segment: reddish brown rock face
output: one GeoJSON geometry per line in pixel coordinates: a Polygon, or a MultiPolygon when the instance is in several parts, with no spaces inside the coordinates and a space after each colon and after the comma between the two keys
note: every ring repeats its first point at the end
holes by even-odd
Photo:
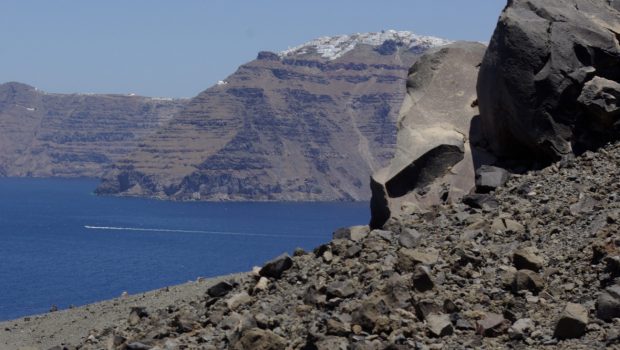
{"type": "Polygon", "coordinates": [[[146,138],[134,152],[115,164],[114,169],[107,173],[98,191],[104,194],[133,195],[185,200],[365,200],[370,197],[368,179],[372,171],[386,165],[393,152],[396,140],[396,117],[404,95],[407,70],[425,50],[444,41],[426,38],[416,38],[391,31],[365,39],[342,36],[342,40],[322,39],[280,54],[261,52],[256,60],[242,66],[225,80],[203,92],[191,100],[187,108],[156,134],[146,138]],[[359,41],[351,50],[347,43],[359,41]]]}
{"type": "Polygon", "coordinates": [[[182,108],[186,100],[156,99],[138,96],[116,95],[53,94],[43,92],[25,84],[13,83],[0,84],[0,176],[71,177],[99,177],[107,166],[124,156],[137,146],[138,140],[152,134],[182,108]]]}

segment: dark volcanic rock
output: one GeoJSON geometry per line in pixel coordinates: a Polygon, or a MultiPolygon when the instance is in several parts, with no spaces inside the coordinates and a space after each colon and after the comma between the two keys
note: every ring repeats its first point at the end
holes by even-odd
{"type": "Polygon", "coordinates": [[[527,159],[530,163],[534,157],[544,161],[554,160],[566,155],[602,145],[605,141],[620,137],[618,106],[616,102],[620,77],[620,47],[618,40],[620,29],[620,13],[613,1],[567,0],[516,0],[510,2],[502,14],[482,64],[477,87],[483,132],[493,151],[500,156],[527,159]]]}
{"type": "Polygon", "coordinates": [[[585,333],[588,320],[588,312],[584,307],[578,304],[568,303],[560,316],[555,328],[554,335],[557,339],[577,338],[581,337],[585,333]]]}
{"type": "MultiPolygon", "coordinates": [[[[289,259],[284,257],[266,265],[263,272],[279,266],[291,266],[278,278],[266,278],[255,272],[235,276],[233,287],[224,298],[212,298],[202,288],[192,300],[175,300],[172,306],[149,309],[150,316],[132,324],[125,320],[87,335],[79,344],[82,350],[99,350],[112,333],[121,335],[127,344],[138,342],[163,349],[175,343],[180,347],[213,349],[265,347],[273,346],[284,349],[417,349],[434,348],[457,349],[550,349],[556,344],[563,349],[604,349],[617,345],[618,292],[614,275],[617,253],[620,246],[620,222],[615,219],[620,206],[620,184],[619,177],[620,147],[619,143],[607,146],[599,152],[558,163],[547,169],[512,177],[493,193],[499,204],[496,209],[474,209],[459,203],[441,205],[428,212],[401,215],[389,221],[385,230],[367,231],[352,241],[346,232],[314,250],[314,254],[300,254],[289,259]],[[573,216],[568,205],[579,200],[582,194],[598,199],[598,209],[573,216]],[[398,237],[408,230],[414,230],[413,248],[404,248],[398,237]],[[588,312],[596,310],[597,319],[588,320],[588,312]],[[566,306],[579,301],[582,306],[566,306]]],[[[0,332],[0,345],[4,335],[17,333],[12,322],[2,325],[13,330],[0,332]]]]}
{"type": "Polygon", "coordinates": [[[477,322],[477,332],[482,335],[492,337],[498,336],[506,332],[509,328],[509,324],[507,320],[501,315],[493,313],[487,313],[484,318],[477,322]]]}
{"type": "Polygon", "coordinates": [[[363,226],[355,226],[344,228],[340,228],[334,231],[332,238],[335,239],[348,239],[356,242],[361,240],[369,234],[370,230],[368,226],[363,226]]]}
{"type": "Polygon", "coordinates": [[[47,93],[30,86],[19,83],[0,83],[0,176],[69,177],[101,177],[106,169],[114,162],[124,157],[137,147],[141,139],[154,133],[184,107],[187,101],[183,100],[152,98],[130,95],[60,94],[47,93]]]}
{"type": "Polygon", "coordinates": [[[412,228],[404,228],[398,236],[399,244],[405,248],[415,248],[419,244],[422,239],[422,234],[416,230],[412,228]]]}
{"type": "Polygon", "coordinates": [[[471,194],[463,197],[463,203],[473,208],[480,209],[493,209],[498,208],[499,204],[495,197],[489,194],[471,194]]]}
{"type": "Polygon", "coordinates": [[[543,265],[544,261],[538,254],[537,248],[533,247],[521,247],[514,252],[513,257],[513,263],[517,269],[526,269],[534,271],[540,271],[543,265]]]}
{"type": "Polygon", "coordinates": [[[432,336],[438,337],[442,337],[450,335],[453,333],[453,327],[449,315],[441,314],[430,314],[427,318],[428,329],[432,336]]]}
{"type": "Polygon", "coordinates": [[[509,178],[509,172],[504,169],[492,166],[484,165],[477,169],[476,170],[476,191],[479,193],[487,193],[494,190],[499,187],[503,186],[509,178]]]}
{"type": "Polygon", "coordinates": [[[148,350],[152,349],[152,346],[139,342],[134,342],[127,344],[125,348],[128,350],[148,350]]]}
{"type": "Polygon", "coordinates": [[[347,298],[355,294],[356,293],[356,289],[353,284],[349,281],[337,281],[328,285],[326,289],[326,293],[328,297],[347,298]]]}
{"type": "Polygon", "coordinates": [[[266,263],[261,269],[259,273],[261,277],[262,276],[276,278],[280,278],[283,273],[287,270],[291,268],[293,264],[291,257],[287,254],[283,254],[278,257],[266,263]]]}
{"type": "Polygon", "coordinates": [[[598,298],[596,305],[597,317],[606,321],[610,321],[614,318],[620,318],[620,283],[607,288],[598,298]]]}
{"type": "Polygon", "coordinates": [[[515,275],[513,286],[514,291],[517,292],[523,290],[528,290],[536,294],[541,291],[544,287],[544,282],[542,278],[538,274],[533,271],[529,270],[519,270],[515,275]]]}
{"type": "Polygon", "coordinates": [[[244,332],[240,339],[232,345],[231,349],[240,350],[252,349],[259,350],[280,350],[284,348],[286,343],[284,339],[269,330],[264,330],[257,328],[253,328],[244,332]]]}
{"type": "Polygon", "coordinates": [[[207,294],[212,297],[220,297],[224,296],[230,291],[234,288],[234,286],[226,281],[221,281],[223,282],[218,283],[207,290],[207,294]]]}

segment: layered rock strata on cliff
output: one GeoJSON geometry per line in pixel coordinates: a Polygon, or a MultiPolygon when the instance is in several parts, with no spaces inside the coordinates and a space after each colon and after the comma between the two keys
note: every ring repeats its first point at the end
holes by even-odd
{"type": "Polygon", "coordinates": [[[101,177],[106,168],[138,146],[139,140],[153,133],[171,119],[184,106],[185,100],[162,99],[128,95],[58,94],[47,93],[21,83],[6,83],[0,85],[0,176],[69,177],[101,177]]]}
{"type": "Polygon", "coordinates": [[[396,141],[396,116],[405,92],[404,85],[408,68],[428,48],[448,43],[436,38],[421,37],[405,32],[387,32],[322,38],[281,53],[260,52],[256,60],[243,65],[231,76],[193,98],[187,108],[157,133],[149,137],[131,154],[115,164],[114,169],[107,173],[97,193],[155,197],[180,200],[364,200],[369,198],[368,178],[373,171],[387,165],[396,141]]]}
{"type": "MultiPolygon", "coordinates": [[[[475,208],[459,203],[438,206],[432,210],[395,217],[380,229],[371,230],[366,226],[338,230],[331,241],[307,253],[298,249],[293,256],[283,255],[248,274],[213,285],[204,284],[201,291],[172,304],[146,308],[124,308],[126,319],[114,324],[102,324],[79,340],[79,349],[99,349],[105,343],[112,349],[160,349],[182,347],[212,349],[420,349],[433,348],[456,349],[614,349],[620,346],[618,323],[620,312],[620,184],[617,169],[620,158],[620,144],[606,146],[600,153],[588,152],[577,159],[558,162],[543,170],[513,177],[493,194],[487,194],[499,204],[494,208],[475,208]]],[[[58,344],[64,339],[62,334],[57,334],[58,344]]]]}

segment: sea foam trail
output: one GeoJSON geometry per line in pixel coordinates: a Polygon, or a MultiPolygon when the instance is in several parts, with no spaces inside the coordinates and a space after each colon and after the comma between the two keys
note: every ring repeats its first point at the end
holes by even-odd
{"type": "Polygon", "coordinates": [[[315,236],[303,235],[289,235],[267,234],[240,232],[213,231],[191,230],[175,229],[153,228],[118,227],[96,226],[85,225],[84,228],[94,230],[128,231],[156,232],[177,233],[193,233],[217,235],[232,236],[246,236],[263,237],[286,238],[316,238],[315,236]]]}

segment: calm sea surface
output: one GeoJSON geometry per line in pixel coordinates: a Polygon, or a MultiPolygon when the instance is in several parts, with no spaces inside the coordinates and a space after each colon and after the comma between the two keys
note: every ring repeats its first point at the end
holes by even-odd
{"type": "Polygon", "coordinates": [[[249,270],[286,251],[290,253],[298,246],[309,250],[329,240],[334,228],[367,223],[369,214],[368,203],[181,203],[129,198],[97,197],[91,193],[97,184],[97,180],[31,179],[0,178],[0,321],[48,311],[53,303],[61,309],[120,296],[121,292],[135,293],[186,282],[201,276],[207,277],[249,270]]]}

